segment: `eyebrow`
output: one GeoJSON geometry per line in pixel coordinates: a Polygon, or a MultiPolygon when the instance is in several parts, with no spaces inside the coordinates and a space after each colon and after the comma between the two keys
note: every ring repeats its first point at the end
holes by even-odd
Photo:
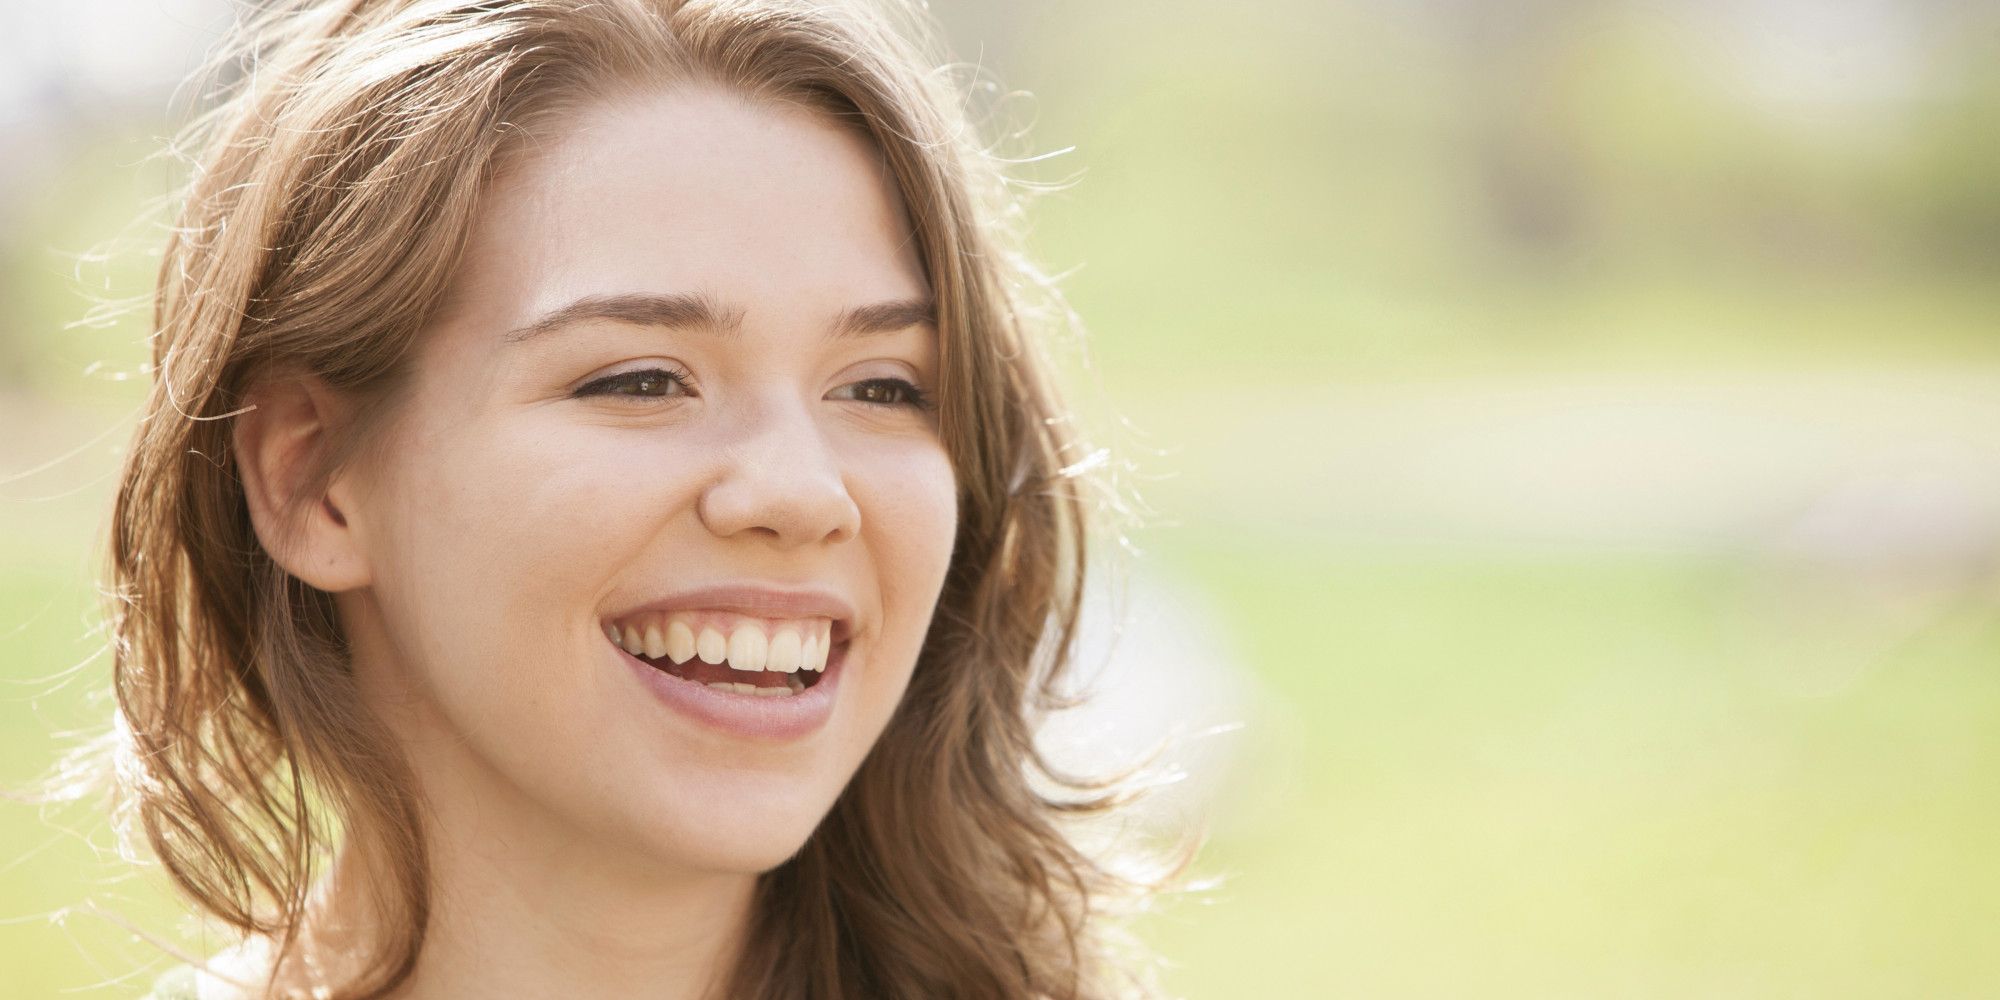
{"type": "MultiPolygon", "coordinates": [[[[703,330],[730,337],[740,333],[745,311],[739,308],[723,308],[706,296],[696,293],[627,293],[583,297],[556,309],[506,335],[506,343],[520,343],[581,322],[599,320],[675,329],[703,330]]],[[[935,304],[929,297],[889,300],[845,309],[824,335],[827,340],[888,334],[919,325],[936,326],[935,304]]]]}

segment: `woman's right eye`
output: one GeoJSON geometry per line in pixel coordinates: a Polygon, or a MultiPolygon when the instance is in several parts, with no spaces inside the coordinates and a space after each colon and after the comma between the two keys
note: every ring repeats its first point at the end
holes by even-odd
{"type": "Polygon", "coordinates": [[[575,390],[574,397],[605,396],[649,399],[668,398],[673,394],[687,394],[690,390],[691,375],[682,369],[647,368],[609,375],[591,381],[575,390]]]}

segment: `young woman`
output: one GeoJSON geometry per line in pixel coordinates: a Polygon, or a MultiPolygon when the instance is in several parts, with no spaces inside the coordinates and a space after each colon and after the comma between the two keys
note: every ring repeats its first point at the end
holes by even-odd
{"type": "Polygon", "coordinates": [[[245,936],[228,956],[162,979],[157,996],[510,997],[1095,997],[1136,988],[1107,945],[1106,907],[1139,891],[1072,846],[1057,817],[1110,805],[1102,789],[1046,773],[1030,738],[1071,647],[1084,571],[1085,497],[1033,318],[1043,287],[1011,242],[1009,189],[903,25],[870,8],[770,0],[345,0],[287,6],[252,25],[241,75],[203,125],[207,143],[160,273],[151,392],[112,521],[121,786],[151,848],[197,908],[245,936]]]}

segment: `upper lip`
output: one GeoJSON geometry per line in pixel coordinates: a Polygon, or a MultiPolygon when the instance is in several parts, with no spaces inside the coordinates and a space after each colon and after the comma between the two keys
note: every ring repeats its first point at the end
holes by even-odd
{"type": "Polygon", "coordinates": [[[838,644],[848,637],[856,614],[852,604],[832,590],[814,587],[779,586],[751,583],[740,583],[709,586],[679,591],[623,610],[611,616],[612,621],[638,614],[682,610],[722,610],[761,618],[797,618],[823,616],[834,620],[830,640],[838,644]]]}

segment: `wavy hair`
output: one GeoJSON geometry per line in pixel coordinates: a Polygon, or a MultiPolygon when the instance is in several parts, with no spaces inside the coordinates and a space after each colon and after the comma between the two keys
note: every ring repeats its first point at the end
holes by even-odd
{"type": "MultiPolygon", "coordinates": [[[[760,877],[751,928],[719,994],[763,998],[1111,996],[1137,984],[1103,916],[1146,890],[1066,837],[1064,818],[1115,807],[1121,786],[1063,775],[1036,752],[1034,725],[1060,698],[1078,630],[1092,502],[1083,454],[1054,387],[1047,335],[1068,310],[1021,252],[1020,204],[1003,162],[979,143],[960,87],[926,61],[926,23],[898,9],[768,0],[348,0],[286,4],[251,19],[220,63],[229,77],[191,128],[196,166],[164,255],[154,305],[153,384],[125,465],[111,520],[112,631],[120,805],[178,888],[207,916],[276,943],[280,960],[297,942],[315,880],[342,842],[392,860],[374,955],[334,996],[381,997],[409,977],[422,946],[431,897],[421,802],[393,741],[361,705],[333,598],[287,575],[257,543],[231,449],[231,419],[261,380],[301,368],[379,414],[394,405],[416,339],[441,301],[486,184],[581,105],[630,90],[701,82],[804,108],[866,135],[880,151],[907,208],[939,312],[941,428],[959,484],[959,531],[940,603],[903,702],[857,774],[797,856],[760,877]]],[[[369,442],[370,424],[338,437],[313,482],[321,484],[369,442]]]]}

